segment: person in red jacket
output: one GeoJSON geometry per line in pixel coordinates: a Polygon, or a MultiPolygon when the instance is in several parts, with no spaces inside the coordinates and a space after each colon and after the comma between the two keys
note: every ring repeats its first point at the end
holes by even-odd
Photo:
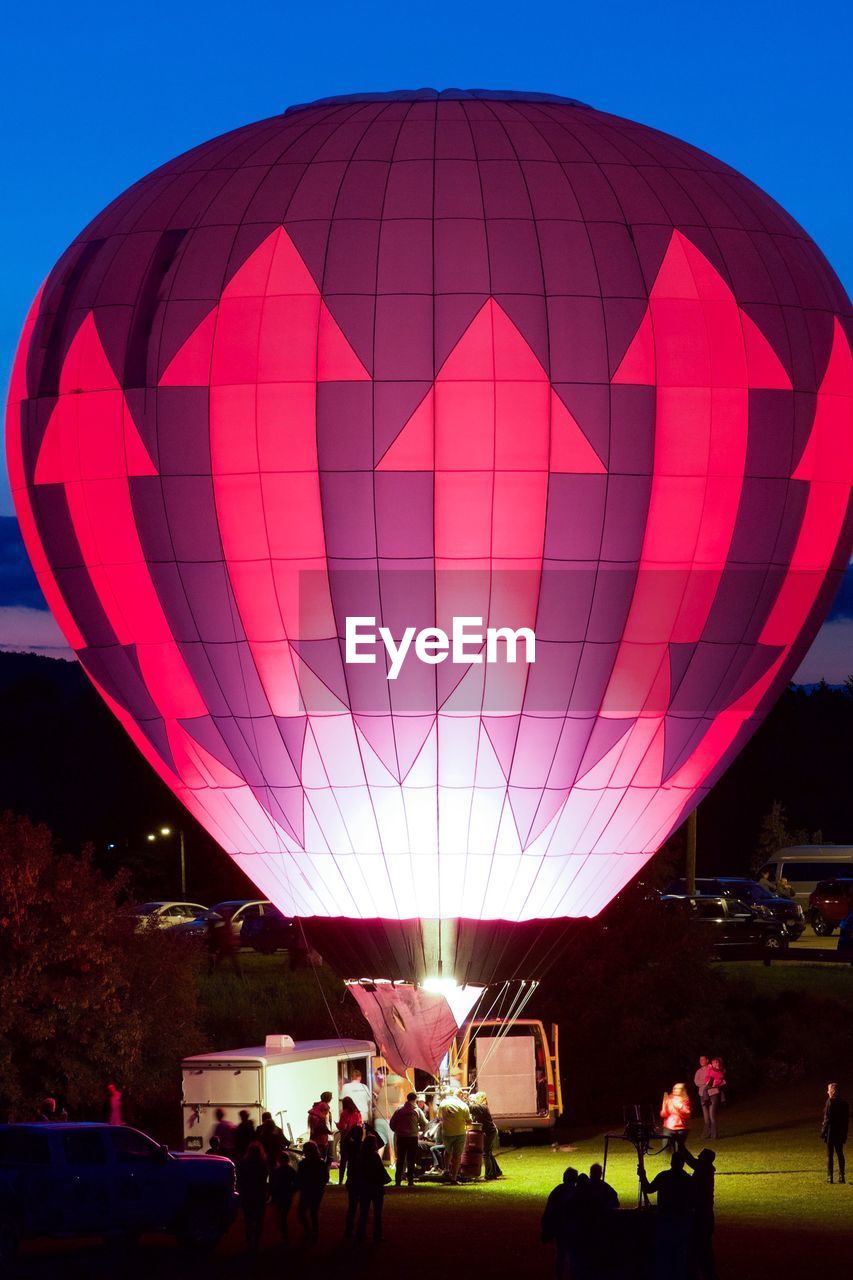
{"type": "Polygon", "coordinates": [[[333,1095],[329,1092],[323,1092],[319,1101],[315,1102],[308,1113],[307,1120],[310,1141],[314,1143],[323,1162],[328,1165],[331,1155],[330,1138],[332,1137],[331,1118],[331,1100],[333,1095]]]}
{"type": "Polygon", "coordinates": [[[673,1150],[680,1150],[684,1147],[688,1135],[691,1112],[691,1103],[685,1083],[675,1083],[670,1093],[665,1093],[660,1113],[667,1136],[668,1143],[673,1150]]]}

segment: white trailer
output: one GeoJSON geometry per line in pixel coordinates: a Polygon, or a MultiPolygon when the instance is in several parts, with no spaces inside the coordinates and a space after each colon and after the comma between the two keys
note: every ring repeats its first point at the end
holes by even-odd
{"type": "Polygon", "coordinates": [[[325,1090],[332,1094],[335,1116],[342,1087],[356,1067],[361,1070],[363,1081],[370,1081],[372,1064],[376,1049],[372,1042],[346,1039],[295,1042],[288,1036],[267,1036],[265,1045],[191,1056],[182,1061],[184,1148],[189,1151],[205,1150],[216,1122],[214,1112],[221,1107],[230,1121],[237,1124],[239,1110],[247,1110],[256,1126],[267,1110],[289,1139],[295,1143],[307,1138],[307,1112],[325,1090]]]}

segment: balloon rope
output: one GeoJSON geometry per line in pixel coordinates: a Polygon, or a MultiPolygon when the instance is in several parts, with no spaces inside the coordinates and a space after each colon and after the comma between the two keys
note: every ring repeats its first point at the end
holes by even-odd
{"type": "Polygon", "coordinates": [[[489,1048],[482,1064],[478,1064],[478,1073],[485,1068],[498,1045],[509,1033],[512,1027],[518,1020],[537,987],[537,983],[532,981],[526,993],[522,982],[520,998],[516,997],[515,1007],[511,1009],[506,1018],[503,1026],[496,1036],[486,1038],[491,1042],[489,1048]]]}

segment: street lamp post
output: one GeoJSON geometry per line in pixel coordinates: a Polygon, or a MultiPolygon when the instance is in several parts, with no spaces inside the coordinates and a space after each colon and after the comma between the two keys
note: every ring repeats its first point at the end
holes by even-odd
{"type": "Polygon", "coordinates": [[[181,892],[182,898],[186,898],[187,891],[186,882],[186,872],[185,839],[184,832],[181,828],[174,832],[172,828],[167,826],[162,826],[157,833],[149,833],[146,839],[150,842],[156,841],[160,837],[167,838],[176,833],[179,839],[180,859],[180,872],[181,892]]]}

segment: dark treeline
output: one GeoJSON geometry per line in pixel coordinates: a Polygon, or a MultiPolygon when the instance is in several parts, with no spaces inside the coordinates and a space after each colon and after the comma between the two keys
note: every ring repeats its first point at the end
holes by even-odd
{"type": "Polygon", "coordinates": [[[180,897],[178,845],[174,839],[149,843],[145,836],[163,825],[184,829],[186,838],[188,899],[208,903],[230,897],[255,896],[256,891],[210,836],[189,815],[146,762],[101,699],[78,664],[31,654],[0,653],[0,812],[7,810],[48,826],[61,847],[75,851],[90,843],[96,865],[107,874],[127,868],[131,888],[140,899],[180,897]]]}

